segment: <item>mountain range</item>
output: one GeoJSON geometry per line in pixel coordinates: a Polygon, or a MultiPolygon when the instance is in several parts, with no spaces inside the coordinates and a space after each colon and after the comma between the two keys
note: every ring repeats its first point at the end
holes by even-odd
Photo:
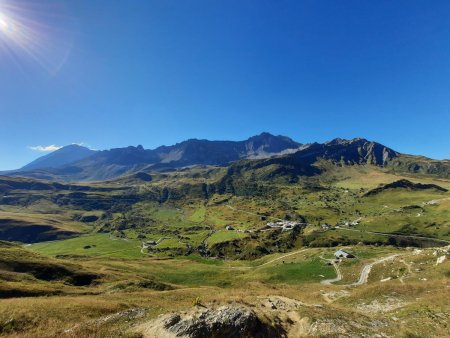
{"type": "Polygon", "coordinates": [[[448,178],[450,174],[450,160],[438,161],[419,156],[405,155],[379,143],[360,138],[355,138],[350,140],[338,138],[325,143],[302,144],[282,135],[276,136],[265,132],[242,141],[216,141],[191,139],[169,146],[161,146],[155,149],[144,149],[141,145],[100,151],[95,151],[79,145],[69,145],[37,159],[20,169],[6,173],[10,176],[20,176],[43,179],[69,181],[97,181],[114,179],[121,176],[144,172],[165,171],[194,166],[229,166],[235,170],[240,167],[249,168],[256,168],[277,166],[278,171],[287,172],[291,175],[313,174],[317,172],[316,162],[321,159],[337,165],[374,165],[388,168],[393,171],[403,171],[433,175],[448,178]]]}

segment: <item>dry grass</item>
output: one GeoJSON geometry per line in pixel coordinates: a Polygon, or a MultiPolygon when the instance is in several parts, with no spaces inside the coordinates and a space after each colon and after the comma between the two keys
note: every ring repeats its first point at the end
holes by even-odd
{"type": "MultiPolygon", "coordinates": [[[[422,268],[422,272],[404,279],[403,283],[397,279],[381,283],[379,277],[391,272],[391,263],[374,267],[373,274],[369,280],[369,284],[354,288],[343,287],[338,285],[322,285],[317,282],[282,283],[278,282],[260,282],[265,278],[264,274],[290,265],[308,261],[321,254],[321,249],[310,249],[304,252],[289,257],[284,265],[278,261],[266,265],[264,269],[257,269],[258,265],[281,256],[277,254],[249,264],[245,262],[206,262],[191,260],[173,259],[167,260],[153,259],[130,260],[107,258],[95,258],[68,260],[68,264],[78,263],[87,271],[96,271],[104,276],[99,284],[80,288],[53,282],[39,282],[47,288],[61,288],[66,294],[41,297],[13,298],[0,300],[0,335],[12,337],[133,337],[132,328],[163,313],[190,309],[197,298],[207,306],[238,302],[253,307],[258,305],[262,298],[280,296],[301,301],[304,305],[297,312],[311,327],[319,330],[311,336],[327,333],[330,327],[351,332],[382,332],[398,337],[405,337],[409,334],[428,336],[445,336],[450,301],[449,293],[442,291],[450,288],[448,273],[450,266],[449,260],[437,266],[433,248],[416,253],[412,250],[403,250],[404,255],[410,255],[417,266],[422,268]],[[114,285],[144,278],[155,278],[173,285],[174,290],[158,291],[143,288],[117,289],[114,285]],[[109,320],[108,315],[120,313],[127,309],[144,309],[145,316],[137,318],[120,317],[116,320],[109,320]],[[197,282],[196,275],[204,273],[208,277],[201,282],[197,282]],[[383,323],[380,327],[371,327],[375,323],[383,323]],[[243,283],[242,276],[247,276],[243,283]],[[226,283],[219,287],[221,281],[226,283]]],[[[368,262],[374,257],[385,255],[389,250],[385,248],[354,247],[363,262],[368,262]]],[[[361,267],[359,263],[346,268],[356,271],[361,267]]],[[[20,285],[24,288],[32,287],[22,280],[20,285]]],[[[329,256],[333,251],[329,249],[322,253],[329,256]]]]}

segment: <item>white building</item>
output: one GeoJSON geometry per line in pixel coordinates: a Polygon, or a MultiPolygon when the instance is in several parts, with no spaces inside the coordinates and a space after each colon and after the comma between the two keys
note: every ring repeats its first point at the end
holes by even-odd
{"type": "Polygon", "coordinates": [[[339,250],[334,253],[334,254],[336,258],[355,258],[355,256],[350,253],[347,252],[343,250],[339,250]]]}

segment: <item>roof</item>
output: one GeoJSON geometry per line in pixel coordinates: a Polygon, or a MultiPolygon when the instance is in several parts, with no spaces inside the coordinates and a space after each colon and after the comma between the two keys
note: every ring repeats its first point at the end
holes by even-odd
{"type": "Polygon", "coordinates": [[[351,255],[353,255],[343,250],[339,250],[335,252],[335,256],[342,256],[340,255],[344,256],[351,255]]]}

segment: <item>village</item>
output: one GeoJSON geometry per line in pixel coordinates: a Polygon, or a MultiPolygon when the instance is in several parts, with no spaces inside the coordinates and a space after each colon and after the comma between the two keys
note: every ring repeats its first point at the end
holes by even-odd
{"type": "MultiPolygon", "coordinates": [[[[279,220],[267,222],[264,227],[259,229],[240,229],[232,225],[227,225],[224,230],[228,232],[249,233],[276,231],[287,232],[303,228],[311,224],[296,221],[279,219],[279,220]]],[[[320,225],[323,231],[334,230],[343,227],[349,227],[359,225],[361,218],[358,219],[353,221],[341,221],[334,225],[324,223],[320,225]]],[[[144,250],[154,250],[162,241],[171,239],[171,237],[162,237],[157,240],[148,240],[142,242],[141,252],[144,253],[144,250]]],[[[338,263],[345,258],[355,258],[352,254],[339,249],[335,254],[335,258],[334,263],[338,263]]],[[[218,231],[210,228],[211,232],[210,236],[218,231]]],[[[178,240],[181,242],[182,238],[179,236],[178,240]]],[[[203,247],[207,243],[205,238],[203,247]]],[[[189,243],[185,243],[189,246],[189,243]]]]}

